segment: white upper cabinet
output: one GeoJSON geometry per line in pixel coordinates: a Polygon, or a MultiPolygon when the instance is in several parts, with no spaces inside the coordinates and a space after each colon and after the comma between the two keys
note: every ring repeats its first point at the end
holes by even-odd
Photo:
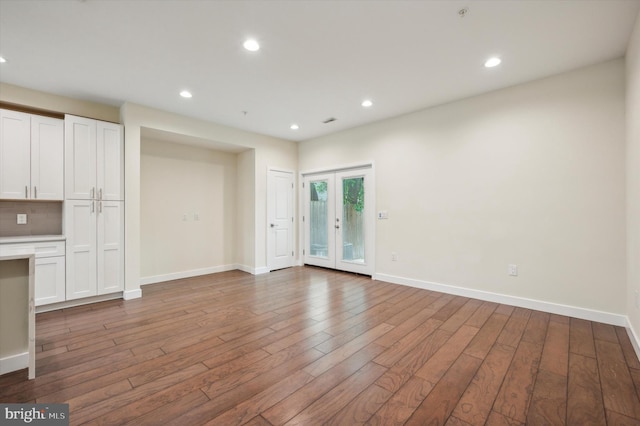
{"type": "Polygon", "coordinates": [[[65,182],[65,195],[67,199],[74,199],[83,200],[95,198],[96,176],[95,166],[96,162],[96,131],[97,125],[95,120],[66,115],[65,118],[65,161],[66,165],[65,182]]]}
{"type": "Polygon", "coordinates": [[[21,200],[27,199],[50,200],[64,200],[64,128],[63,121],[58,119],[34,115],[8,110],[0,110],[0,199],[8,199],[21,200]]]}
{"type": "Polygon", "coordinates": [[[64,200],[64,125],[63,120],[39,116],[31,116],[31,181],[32,191],[31,198],[41,200],[64,200]]]}
{"type": "Polygon", "coordinates": [[[30,115],[22,113],[6,110],[0,110],[0,198],[5,199],[28,199],[30,182],[30,115]]]}
{"type": "Polygon", "coordinates": [[[123,134],[121,125],[68,115],[65,117],[66,199],[87,200],[124,200],[124,187],[123,134]]]}
{"type": "Polygon", "coordinates": [[[100,192],[97,197],[101,200],[110,201],[115,201],[124,200],[124,151],[122,126],[116,124],[104,122],[97,122],[97,156],[96,160],[97,170],[97,187],[100,192]]]}

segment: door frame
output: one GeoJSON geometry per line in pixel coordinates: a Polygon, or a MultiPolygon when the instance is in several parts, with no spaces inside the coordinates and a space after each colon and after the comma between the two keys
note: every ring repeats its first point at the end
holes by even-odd
{"type": "Polygon", "coordinates": [[[371,278],[375,280],[376,268],[376,227],[377,222],[376,183],[375,164],[373,160],[351,163],[322,168],[304,170],[299,173],[298,198],[298,248],[298,266],[304,265],[304,257],[303,250],[305,250],[305,224],[302,217],[305,213],[305,189],[302,184],[306,177],[316,175],[349,171],[360,169],[371,169],[371,194],[369,194],[370,201],[372,208],[369,214],[372,225],[370,229],[372,241],[371,259],[367,259],[371,264],[371,278]]]}
{"type": "Polygon", "coordinates": [[[272,185],[271,178],[271,172],[278,172],[290,174],[293,186],[291,190],[291,195],[292,199],[291,204],[293,222],[291,225],[290,246],[294,254],[292,257],[288,267],[296,266],[299,262],[297,261],[298,255],[298,251],[295,244],[296,239],[295,234],[298,228],[297,222],[296,201],[296,193],[297,179],[296,172],[289,169],[277,167],[268,167],[267,170],[266,211],[265,224],[266,236],[265,240],[266,244],[266,258],[267,268],[269,271],[273,270],[271,263],[271,239],[273,236],[270,230],[270,202],[270,194],[272,193],[270,185],[272,185]]]}

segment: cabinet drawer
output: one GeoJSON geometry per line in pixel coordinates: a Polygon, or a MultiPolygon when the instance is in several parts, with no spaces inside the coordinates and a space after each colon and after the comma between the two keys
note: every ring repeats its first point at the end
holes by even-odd
{"type": "Polygon", "coordinates": [[[35,252],[35,259],[59,256],[65,256],[65,241],[50,241],[48,242],[40,242],[18,243],[4,244],[2,245],[3,249],[14,250],[26,249],[33,248],[35,252]]]}
{"type": "Polygon", "coordinates": [[[59,256],[65,256],[65,241],[54,241],[52,242],[41,242],[35,243],[35,258],[41,258],[59,256]]]}

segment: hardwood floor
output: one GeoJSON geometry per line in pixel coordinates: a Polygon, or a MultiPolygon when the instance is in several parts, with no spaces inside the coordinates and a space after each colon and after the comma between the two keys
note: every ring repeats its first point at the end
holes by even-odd
{"type": "Polygon", "coordinates": [[[71,424],[194,425],[320,425],[564,425],[640,425],[640,365],[624,328],[375,281],[355,275],[307,267],[298,267],[257,276],[234,271],[143,287],[143,298],[129,301],[118,300],[37,315],[37,379],[26,381],[26,370],[0,376],[0,402],[69,402],[71,424]]]}

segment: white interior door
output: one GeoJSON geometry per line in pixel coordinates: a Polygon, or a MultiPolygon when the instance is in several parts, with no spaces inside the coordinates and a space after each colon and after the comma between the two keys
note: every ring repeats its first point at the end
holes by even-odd
{"type": "Polygon", "coordinates": [[[304,181],[305,205],[304,223],[305,229],[305,247],[304,262],[308,264],[364,274],[372,275],[374,271],[373,261],[374,257],[374,223],[373,174],[371,168],[363,168],[326,174],[306,176],[304,181]]]}
{"type": "Polygon", "coordinates": [[[281,269],[293,266],[294,260],[293,240],[294,220],[294,208],[293,210],[294,191],[293,173],[289,172],[274,170],[269,170],[268,175],[267,190],[268,196],[267,201],[268,221],[267,226],[268,266],[269,270],[274,270],[281,269]]]}

